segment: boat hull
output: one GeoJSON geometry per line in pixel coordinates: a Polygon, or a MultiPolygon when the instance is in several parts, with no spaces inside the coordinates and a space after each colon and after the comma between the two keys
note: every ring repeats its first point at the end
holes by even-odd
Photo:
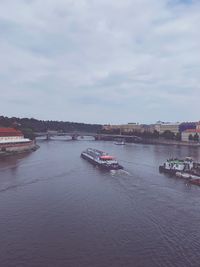
{"type": "Polygon", "coordinates": [[[192,184],[200,186],[200,178],[196,178],[198,179],[191,179],[190,182],[192,184]]]}
{"type": "Polygon", "coordinates": [[[86,154],[82,153],[81,152],[81,157],[89,162],[95,166],[97,166],[102,169],[105,170],[116,170],[123,169],[123,167],[122,166],[118,164],[117,166],[110,166],[103,164],[102,164],[87,156],[86,154]]]}
{"type": "Polygon", "coordinates": [[[171,175],[171,176],[175,176],[179,178],[185,179],[188,183],[196,185],[200,185],[200,164],[196,162],[197,163],[193,162],[194,161],[190,158],[188,157],[184,159],[186,160],[172,159],[170,159],[166,161],[167,162],[160,166],[159,167],[159,172],[162,173],[167,173],[171,175]]]}
{"type": "Polygon", "coordinates": [[[163,166],[161,166],[163,165],[159,166],[159,172],[162,173],[167,173],[173,175],[175,175],[178,170],[172,169],[167,169],[163,166]]]}

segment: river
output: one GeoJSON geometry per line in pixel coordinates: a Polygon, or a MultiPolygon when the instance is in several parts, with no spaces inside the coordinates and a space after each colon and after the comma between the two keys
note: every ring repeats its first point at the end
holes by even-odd
{"type": "Polygon", "coordinates": [[[188,184],[183,180],[158,173],[158,166],[170,157],[182,157],[190,156],[200,162],[200,148],[191,147],[132,144],[121,146],[115,145],[111,142],[96,141],[84,139],[77,141],[56,140],[48,141],[37,141],[41,148],[30,154],[9,157],[0,160],[0,267],[7,267],[58,267],[62,266],[71,267],[155,267],[159,266],[174,267],[195,267],[200,265],[200,187],[188,184]],[[80,153],[87,147],[91,147],[106,151],[117,157],[118,161],[124,166],[125,171],[117,171],[116,173],[101,171],[80,157],[80,153]]]}

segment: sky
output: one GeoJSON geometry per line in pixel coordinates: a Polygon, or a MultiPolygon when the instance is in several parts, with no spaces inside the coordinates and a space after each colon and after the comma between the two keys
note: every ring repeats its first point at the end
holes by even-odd
{"type": "Polygon", "coordinates": [[[57,120],[107,124],[118,124],[130,122],[153,123],[159,120],[176,122],[187,121],[198,121],[200,117],[199,111],[200,89],[200,0],[74,0],[0,0],[0,115],[22,117],[33,117],[39,119],[57,120]]]}

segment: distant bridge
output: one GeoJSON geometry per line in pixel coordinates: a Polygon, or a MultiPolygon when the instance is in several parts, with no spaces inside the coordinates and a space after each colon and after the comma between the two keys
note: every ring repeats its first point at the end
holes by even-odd
{"type": "Polygon", "coordinates": [[[96,134],[96,133],[80,132],[75,131],[73,132],[66,132],[52,131],[49,131],[45,132],[36,132],[34,133],[36,137],[41,137],[43,136],[47,139],[45,140],[49,140],[52,138],[50,137],[57,136],[68,136],[72,138],[72,140],[77,140],[79,136],[80,137],[87,136],[91,136],[95,138],[96,134]]]}
{"type": "Polygon", "coordinates": [[[38,137],[45,137],[46,140],[50,140],[52,136],[68,136],[72,138],[72,140],[77,140],[78,138],[79,137],[90,136],[94,138],[96,140],[108,140],[123,139],[126,141],[134,142],[137,141],[137,142],[142,140],[140,137],[132,135],[128,135],[112,134],[101,134],[97,133],[81,132],[76,131],[72,132],[65,132],[67,133],[56,131],[49,131],[45,132],[35,132],[35,136],[38,137]]]}

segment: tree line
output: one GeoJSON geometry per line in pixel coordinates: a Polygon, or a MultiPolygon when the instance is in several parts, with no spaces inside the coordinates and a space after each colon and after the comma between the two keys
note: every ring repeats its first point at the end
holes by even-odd
{"type": "Polygon", "coordinates": [[[84,123],[68,122],[63,121],[43,120],[39,120],[32,118],[26,118],[8,117],[0,116],[0,127],[13,127],[18,129],[22,131],[26,137],[34,137],[34,133],[37,132],[45,132],[49,130],[53,131],[66,132],[75,132],[73,131],[87,132],[96,133],[101,131],[102,125],[98,124],[88,124],[84,123]]]}
{"type": "Polygon", "coordinates": [[[194,136],[191,134],[189,136],[189,140],[192,141],[199,142],[199,136],[196,132],[194,136]]]}

